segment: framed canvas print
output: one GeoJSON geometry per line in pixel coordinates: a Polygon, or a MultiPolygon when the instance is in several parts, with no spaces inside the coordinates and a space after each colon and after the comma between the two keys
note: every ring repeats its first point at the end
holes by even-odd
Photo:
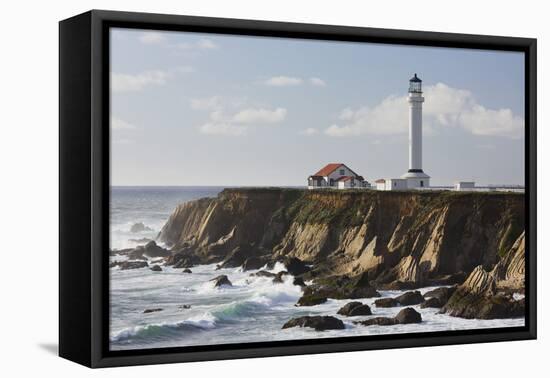
{"type": "Polygon", "coordinates": [[[532,39],[102,11],[92,11],[60,22],[60,356],[91,367],[144,364],[529,339],[536,338],[536,41],[532,39]]]}

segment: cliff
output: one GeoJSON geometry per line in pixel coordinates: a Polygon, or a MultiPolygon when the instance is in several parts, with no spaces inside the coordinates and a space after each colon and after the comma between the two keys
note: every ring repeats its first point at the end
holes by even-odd
{"type": "Polygon", "coordinates": [[[307,278],[366,274],[371,282],[378,288],[398,288],[417,287],[432,284],[462,284],[476,267],[490,274],[499,286],[517,289],[523,285],[524,227],[524,194],[493,192],[387,192],[366,190],[356,191],[333,191],[272,188],[259,189],[226,189],[215,198],[206,198],[179,205],[172,214],[159,235],[159,240],[169,245],[174,253],[172,263],[187,261],[206,263],[218,262],[228,265],[240,266],[247,260],[251,266],[293,257],[311,264],[314,268],[307,274],[307,278]]]}

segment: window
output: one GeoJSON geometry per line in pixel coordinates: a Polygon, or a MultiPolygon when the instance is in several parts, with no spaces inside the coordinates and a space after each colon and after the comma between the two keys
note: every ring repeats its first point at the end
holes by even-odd
{"type": "Polygon", "coordinates": [[[424,183],[422,179],[420,182],[420,186],[423,187],[424,185],[424,183]]]}
{"type": "Polygon", "coordinates": [[[340,169],[339,174],[343,176],[344,174],[345,176],[345,170],[344,169],[340,169]]]}

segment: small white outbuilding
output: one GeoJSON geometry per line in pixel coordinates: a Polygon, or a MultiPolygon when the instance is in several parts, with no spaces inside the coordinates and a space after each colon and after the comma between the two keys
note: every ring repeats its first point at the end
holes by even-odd
{"type": "Polygon", "coordinates": [[[471,181],[456,181],[454,184],[454,190],[458,191],[462,191],[473,190],[475,187],[475,182],[471,181]]]}

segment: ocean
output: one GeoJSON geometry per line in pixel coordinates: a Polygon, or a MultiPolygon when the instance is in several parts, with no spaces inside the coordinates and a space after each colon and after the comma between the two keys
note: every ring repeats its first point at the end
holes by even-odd
{"type": "MultiPolygon", "coordinates": [[[[376,298],[358,300],[371,306],[373,315],[348,318],[336,315],[337,310],[351,300],[328,300],[325,304],[309,307],[294,307],[301,294],[301,287],[292,285],[292,276],[284,276],[284,283],[274,284],[271,278],[250,276],[256,271],[243,272],[238,268],[216,270],[215,264],[191,267],[192,274],[184,274],[181,270],[163,266],[161,272],[154,272],[147,268],[128,270],[110,269],[110,350],[121,350],[200,345],[212,345],[282,340],[404,333],[524,326],[524,319],[474,320],[453,317],[438,313],[438,309],[421,309],[419,305],[412,307],[422,314],[422,323],[390,326],[366,326],[356,325],[352,321],[363,320],[375,316],[395,316],[402,308],[376,308],[373,303],[376,298]],[[292,318],[306,315],[333,315],[344,321],[346,329],[319,332],[308,328],[293,328],[282,330],[282,325],[292,318]],[[227,275],[234,286],[215,288],[210,280],[221,274],[227,275]],[[162,309],[162,311],[143,313],[147,309],[162,309]]],[[[113,187],[111,191],[111,249],[121,249],[134,247],[156,237],[169,216],[178,204],[204,197],[215,197],[224,187],[113,187]],[[144,227],[139,230],[131,227],[137,223],[142,223],[144,227]]],[[[404,291],[380,291],[382,297],[395,297],[404,291]]],[[[276,264],[271,273],[285,270],[281,264],[276,264]]],[[[110,257],[112,261],[125,259],[118,255],[110,257]]],[[[423,293],[434,288],[427,287],[419,290],[423,293]]]]}

